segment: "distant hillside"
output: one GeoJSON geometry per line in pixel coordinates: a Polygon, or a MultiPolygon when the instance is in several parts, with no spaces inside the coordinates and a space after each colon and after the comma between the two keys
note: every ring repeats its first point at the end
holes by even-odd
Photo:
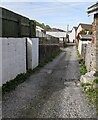
{"type": "Polygon", "coordinates": [[[39,23],[38,21],[34,20],[36,22],[36,26],[39,26],[47,31],[53,29],[48,25],[43,24],[45,23],[39,23]]]}
{"type": "Polygon", "coordinates": [[[63,30],[58,28],[52,28],[48,31],[57,32],[67,32],[63,30]]]}

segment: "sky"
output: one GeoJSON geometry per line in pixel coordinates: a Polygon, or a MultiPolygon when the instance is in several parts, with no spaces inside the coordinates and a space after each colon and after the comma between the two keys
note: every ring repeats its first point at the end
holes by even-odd
{"type": "Polygon", "coordinates": [[[93,20],[93,16],[88,16],[87,12],[87,8],[97,2],[93,0],[93,3],[92,1],[88,2],[83,2],[83,0],[81,2],[77,0],[76,1],[72,1],[70,0],[65,2],[64,0],[55,0],[50,2],[48,1],[45,2],[44,0],[42,1],[37,0],[35,1],[27,1],[13,2],[6,0],[8,1],[4,0],[6,1],[1,2],[0,7],[3,7],[13,11],[17,13],[27,17],[31,19],[36,20],[39,22],[50,25],[51,27],[55,28],[64,29],[62,30],[67,30],[67,25],[69,25],[69,30],[71,30],[73,26],[78,26],[79,23],[87,23],[91,24],[93,20]]]}

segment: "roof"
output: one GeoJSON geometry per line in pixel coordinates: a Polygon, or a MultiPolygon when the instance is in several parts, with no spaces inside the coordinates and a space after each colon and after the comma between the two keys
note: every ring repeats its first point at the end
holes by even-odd
{"type": "Polygon", "coordinates": [[[78,26],[79,28],[80,24],[82,28],[86,30],[90,30],[92,27],[92,25],[90,24],[80,23],[78,26]]]}
{"type": "Polygon", "coordinates": [[[48,31],[45,33],[54,37],[60,38],[61,37],[66,37],[66,32],[62,32],[58,31],[60,32],[54,32],[48,31]]]}
{"type": "Polygon", "coordinates": [[[77,30],[78,27],[72,27],[76,30],[77,30]]]}
{"type": "Polygon", "coordinates": [[[36,29],[43,30],[45,30],[39,26],[36,26],[36,29]]]}
{"type": "Polygon", "coordinates": [[[84,39],[91,40],[92,39],[92,35],[80,35],[80,39],[84,39]]]}
{"type": "Polygon", "coordinates": [[[49,30],[49,32],[67,32],[61,29],[53,28],[51,28],[53,29],[49,30]]]}
{"type": "Polygon", "coordinates": [[[91,6],[87,9],[87,12],[90,16],[90,14],[97,14],[98,12],[98,1],[97,3],[91,6]]]}

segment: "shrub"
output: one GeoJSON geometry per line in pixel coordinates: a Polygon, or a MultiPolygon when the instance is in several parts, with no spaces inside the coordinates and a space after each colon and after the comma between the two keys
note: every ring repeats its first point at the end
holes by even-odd
{"type": "Polygon", "coordinates": [[[84,82],[80,83],[80,85],[83,87],[92,85],[89,83],[82,83],[84,82]]]}
{"type": "Polygon", "coordinates": [[[98,78],[94,80],[93,83],[94,83],[98,84],[98,78]]]}
{"type": "Polygon", "coordinates": [[[77,55],[80,59],[81,57],[81,56],[78,50],[77,51],[77,55]]]}
{"type": "Polygon", "coordinates": [[[83,75],[87,73],[87,70],[85,65],[81,65],[80,68],[80,73],[83,75]]]}

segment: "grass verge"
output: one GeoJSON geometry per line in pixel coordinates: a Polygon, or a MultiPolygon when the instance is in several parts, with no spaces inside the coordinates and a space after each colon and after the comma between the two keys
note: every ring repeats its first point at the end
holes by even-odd
{"type": "Polygon", "coordinates": [[[81,83],[80,85],[84,88],[84,92],[92,104],[96,107],[97,114],[98,116],[98,86],[97,88],[98,84],[98,78],[94,80],[91,84],[89,83],[81,83]]]}

